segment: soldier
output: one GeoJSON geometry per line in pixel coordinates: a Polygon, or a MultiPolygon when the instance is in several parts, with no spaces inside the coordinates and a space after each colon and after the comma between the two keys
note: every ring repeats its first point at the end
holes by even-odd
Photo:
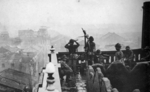
{"type": "Polygon", "coordinates": [[[127,66],[131,67],[132,62],[134,58],[134,55],[132,49],[131,51],[129,46],[126,46],[125,57],[125,65],[129,65],[127,66]]]}
{"type": "Polygon", "coordinates": [[[59,70],[61,80],[61,84],[64,79],[63,78],[66,74],[66,82],[68,83],[70,79],[70,77],[73,71],[72,70],[68,65],[66,62],[67,61],[67,57],[65,55],[64,57],[63,55],[62,60],[60,60],[61,68],[59,70]]]}
{"type": "Polygon", "coordinates": [[[96,46],[94,40],[95,39],[91,36],[90,36],[85,46],[85,48],[87,55],[89,63],[89,65],[90,65],[94,64],[94,59],[93,61],[94,57],[94,53],[96,50],[96,46]]]}
{"type": "Polygon", "coordinates": [[[78,55],[76,54],[77,48],[81,45],[75,40],[71,39],[65,46],[65,49],[66,47],[69,51],[69,55],[70,55],[69,59],[69,63],[68,61],[70,67],[73,69],[74,74],[78,73],[77,72],[76,67],[77,67],[78,55]]]}
{"type": "Polygon", "coordinates": [[[121,44],[119,43],[118,42],[115,46],[117,52],[115,54],[115,61],[118,62],[122,62],[123,64],[123,59],[124,55],[122,51],[121,50],[121,44]]]}
{"type": "Polygon", "coordinates": [[[96,51],[96,53],[94,57],[94,63],[104,64],[104,59],[108,58],[110,56],[103,54],[102,53],[99,49],[96,51]]]}
{"type": "Polygon", "coordinates": [[[66,47],[68,49],[70,54],[75,54],[75,53],[77,49],[80,45],[76,40],[70,39],[70,41],[65,45],[65,49],[66,47]],[[74,44],[75,43],[77,44],[74,44]]]}

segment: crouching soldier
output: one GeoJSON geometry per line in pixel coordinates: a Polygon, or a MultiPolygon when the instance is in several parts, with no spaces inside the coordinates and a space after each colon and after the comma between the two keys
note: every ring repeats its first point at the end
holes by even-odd
{"type": "Polygon", "coordinates": [[[126,49],[124,57],[125,55],[125,61],[124,61],[126,66],[129,66],[129,68],[132,68],[133,64],[134,54],[132,50],[131,50],[129,46],[126,46],[126,49]]]}
{"type": "Polygon", "coordinates": [[[102,52],[98,49],[95,54],[94,59],[94,63],[103,64],[104,64],[104,59],[110,58],[109,57],[109,55],[103,54],[102,53],[102,52]]]}
{"type": "Polygon", "coordinates": [[[63,57],[62,60],[59,61],[61,65],[61,68],[59,70],[61,81],[61,85],[62,83],[62,81],[65,79],[62,77],[66,76],[66,83],[68,83],[71,79],[70,78],[73,72],[73,71],[66,62],[67,60],[67,58],[63,57]]]}

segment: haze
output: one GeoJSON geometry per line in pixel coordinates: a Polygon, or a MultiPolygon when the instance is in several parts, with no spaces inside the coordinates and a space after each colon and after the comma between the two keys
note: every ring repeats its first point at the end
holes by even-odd
{"type": "Polygon", "coordinates": [[[101,34],[105,32],[117,32],[115,33],[124,32],[136,31],[140,32],[142,29],[142,18],[143,12],[142,8],[144,0],[0,0],[0,23],[1,27],[0,29],[1,31],[6,30],[10,33],[10,36],[14,37],[18,35],[17,32],[19,31],[17,30],[32,29],[36,31],[42,26],[47,26],[49,29],[58,31],[58,32],[69,36],[73,38],[83,34],[81,28],[97,33],[98,32],[101,34]]]}

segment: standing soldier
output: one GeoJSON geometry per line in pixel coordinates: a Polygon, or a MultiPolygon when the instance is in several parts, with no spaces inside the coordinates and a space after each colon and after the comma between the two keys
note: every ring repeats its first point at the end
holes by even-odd
{"type": "Polygon", "coordinates": [[[90,36],[86,44],[85,45],[85,50],[87,54],[88,60],[89,61],[88,65],[90,65],[94,64],[94,60],[93,62],[94,57],[94,53],[96,50],[96,46],[94,40],[95,39],[91,36],[90,36]]]}
{"type": "Polygon", "coordinates": [[[118,42],[115,46],[117,52],[115,54],[115,62],[120,62],[124,64],[123,59],[124,55],[121,49],[121,44],[119,43],[118,42]]]}
{"type": "Polygon", "coordinates": [[[75,40],[71,39],[65,46],[65,49],[66,47],[69,51],[69,54],[75,54],[77,50],[78,46],[79,48],[79,43],[75,40]],[[74,44],[75,43],[77,44],[74,44]]]}
{"type": "Polygon", "coordinates": [[[76,52],[78,47],[79,47],[80,44],[75,40],[71,39],[65,46],[65,49],[66,47],[69,51],[70,58],[69,63],[69,65],[72,69],[75,75],[77,73],[76,69],[77,65],[76,67],[77,61],[77,56],[76,52]]]}

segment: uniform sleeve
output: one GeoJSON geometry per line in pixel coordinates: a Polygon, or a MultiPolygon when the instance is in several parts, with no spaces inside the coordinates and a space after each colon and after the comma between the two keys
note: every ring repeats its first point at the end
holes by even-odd
{"type": "Polygon", "coordinates": [[[121,58],[124,58],[124,55],[122,51],[121,54],[121,58]]]}
{"type": "Polygon", "coordinates": [[[79,46],[80,45],[74,45],[74,46],[76,50],[79,46]]]}
{"type": "Polygon", "coordinates": [[[68,49],[70,45],[68,44],[66,44],[65,47],[66,48],[68,49]]]}
{"type": "Polygon", "coordinates": [[[115,56],[115,61],[118,60],[118,53],[116,51],[115,56]]]}
{"type": "Polygon", "coordinates": [[[70,70],[68,71],[72,72],[72,69],[64,62],[62,62],[62,66],[65,68],[63,69],[70,70]]]}
{"type": "Polygon", "coordinates": [[[96,49],[96,44],[94,43],[93,50],[95,53],[96,49]]]}
{"type": "Polygon", "coordinates": [[[75,41],[76,43],[76,48],[77,48],[81,45],[79,43],[75,41]]]}
{"type": "Polygon", "coordinates": [[[132,59],[134,56],[134,54],[132,50],[131,53],[129,57],[129,59],[132,59]]]}
{"type": "Polygon", "coordinates": [[[88,43],[86,43],[84,49],[85,47],[86,52],[88,49],[88,43]]]}

